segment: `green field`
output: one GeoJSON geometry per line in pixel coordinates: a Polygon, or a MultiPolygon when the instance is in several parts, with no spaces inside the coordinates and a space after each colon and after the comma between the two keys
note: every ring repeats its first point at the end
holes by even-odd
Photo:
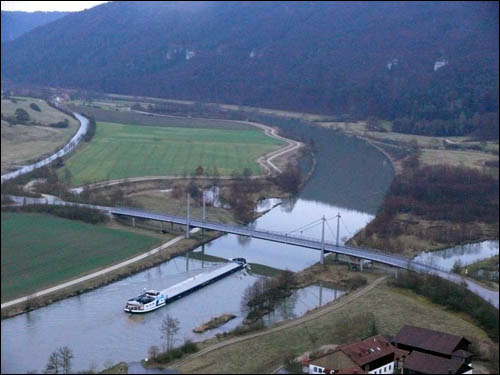
{"type": "Polygon", "coordinates": [[[1,99],[1,114],[6,117],[13,116],[17,108],[21,108],[27,111],[31,120],[39,122],[42,126],[16,124],[10,127],[6,120],[1,120],[1,168],[2,174],[11,169],[15,169],[18,165],[24,165],[47,156],[68,142],[71,137],[75,134],[79,126],[78,121],[51,107],[44,100],[26,97],[22,98],[17,98],[17,104],[8,99],[1,99]],[[62,121],[65,119],[69,119],[69,126],[66,128],[57,128],[49,127],[48,124],[62,121]],[[36,104],[40,107],[41,112],[34,111],[30,107],[31,102],[36,104]]]}
{"type": "Polygon", "coordinates": [[[45,214],[31,213],[10,213],[2,212],[1,219],[1,301],[5,302],[34,292],[120,261],[147,250],[160,243],[159,239],[124,231],[84,223],[80,221],[64,219],[45,214]]]}
{"type": "MultiPolygon", "coordinates": [[[[250,168],[255,175],[261,173],[260,168],[255,161],[259,156],[279,147],[283,142],[267,136],[259,129],[233,129],[143,126],[103,122],[98,122],[95,136],[91,143],[67,160],[65,168],[69,169],[74,184],[79,185],[99,181],[142,176],[164,176],[168,175],[189,176],[193,174],[198,166],[202,166],[206,174],[212,175],[215,166],[220,175],[229,175],[235,170],[241,173],[244,168],[250,168]]],[[[65,170],[60,170],[63,176],[65,170]]]]}

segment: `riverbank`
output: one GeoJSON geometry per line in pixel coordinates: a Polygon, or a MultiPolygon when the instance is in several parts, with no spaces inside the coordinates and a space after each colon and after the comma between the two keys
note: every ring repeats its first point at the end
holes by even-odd
{"type": "Polygon", "coordinates": [[[195,328],[193,330],[194,333],[202,333],[208,330],[212,329],[217,328],[223,325],[227,322],[237,317],[233,314],[226,314],[228,313],[212,318],[210,321],[206,322],[195,328]]]}
{"type": "Polygon", "coordinates": [[[138,272],[152,267],[165,261],[182,254],[210,241],[221,236],[221,233],[206,233],[202,237],[196,228],[192,230],[192,236],[188,239],[184,238],[184,235],[180,235],[154,249],[140,255],[86,275],[66,282],[45,290],[34,293],[28,296],[16,300],[2,303],[1,318],[4,319],[36,309],[66,298],[81,294],[127,277],[138,272]]]}
{"type": "Polygon", "coordinates": [[[471,323],[459,314],[448,311],[411,292],[392,287],[379,278],[367,286],[299,319],[291,322],[284,322],[276,327],[270,328],[265,331],[220,342],[214,339],[199,345],[201,350],[170,367],[179,370],[183,373],[270,373],[283,364],[286,358],[298,356],[307,351],[315,351],[323,345],[340,344],[362,338],[369,334],[363,325],[345,327],[345,322],[370,314],[374,322],[378,334],[393,335],[406,323],[468,337],[477,345],[483,358],[489,358],[491,350],[498,350],[498,346],[489,339],[484,331],[471,323]]]}
{"type": "MultiPolygon", "coordinates": [[[[177,225],[159,224],[137,219],[133,224],[130,220],[117,218],[108,223],[108,227],[116,229],[125,229],[131,232],[146,233],[165,238],[165,236],[157,233],[170,233],[177,236],[159,247],[142,254],[103,269],[98,269],[83,276],[69,280],[45,290],[36,292],[24,297],[2,303],[1,318],[3,319],[27,312],[63,299],[89,291],[129,276],[133,274],[154,266],[190,251],[223,235],[223,233],[206,231],[203,235],[196,227],[190,232],[194,234],[188,239],[184,239],[184,228],[177,225]]],[[[222,208],[212,208],[206,211],[228,223],[239,223],[222,208]]],[[[285,193],[277,191],[272,184],[264,191],[269,194],[274,193],[283,197],[285,193]]],[[[259,192],[254,192],[251,196],[255,206],[262,197],[259,192]]],[[[267,213],[272,208],[259,212],[254,212],[252,221],[267,213]]],[[[199,206],[194,211],[194,216],[202,214],[199,206]]],[[[153,202],[155,209],[162,208],[153,202]]],[[[185,215],[185,207],[181,213],[185,215]]],[[[168,206],[173,209],[174,205],[168,206]]],[[[180,203],[176,201],[180,207],[180,203]]]]}
{"type": "Polygon", "coordinates": [[[472,279],[478,282],[485,287],[491,289],[489,290],[498,291],[499,289],[499,281],[498,277],[499,267],[498,269],[499,261],[499,255],[494,256],[468,265],[464,265],[456,264],[460,268],[453,270],[459,274],[472,279]]]}
{"type": "MultiPolygon", "coordinates": [[[[466,213],[478,210],[476,202],[472,205],[470,197],[442,208],[442,215],[427,214],[424,204],[432,204],[417,197],[417,191],[412,197],[401,193],[405,188],[398,188],[414,176],[418,176],[406,185],[423,185],[428,176],[434,181],[447,173],[453,177],[438,182],[440,190],[431,194],[426,186],[427,195],[440,196],[439,204],[444,205],[457,192],[457,184],[474,177],[475,188],[467,194],[476,194],[479,202],[485,199],[492,199],[492,210],[498,210],[498,201],[493,196],[498,189],[498,167],[491,162],[498,158],[498,143],[487,142],[479,146],[479,142],[467,137],[454,137],[453,142],[460,144],[463,150],[451,149],[445,145],[448,140],[442,137],[421,136],[391,132],[389,123],[384,123],[385,131],[370,131],[364,122],[347,123],[324,122],[320,125],[363,139],[384,154],[391,163],[396,173],[393,182],[375,219],[347,242],[354,246],[362,246],[399,253],[412,257],[423,251],[433,251],[468,243],[489,240],[498,240],[498,217],[488,220],[483,212],[472,219],[459,219],[463,214],[452,214],[460,208],[467,207],[466,213]],[[486,180],[490,176],[494,179],[489,182],[493,190],[493,195],[488,195],[481,190],[479,181],[486,180]],[[418,213],[419,204],[422,208],[418,213]]],[[[431,206],[437,206],[434,201],[431,206]]]]}

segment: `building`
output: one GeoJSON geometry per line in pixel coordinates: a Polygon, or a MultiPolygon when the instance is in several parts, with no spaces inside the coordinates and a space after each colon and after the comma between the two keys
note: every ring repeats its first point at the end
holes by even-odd
{"type": "Polygon", "coordinates": [[[365,340],[349,344],[340,345],[335,351],[325,354],[309,362],[309,374],[321,374],[328,373],[333,374],[340,373],[344,374],[348,373],[353,374],[391,374],[398,371],[409,352],[399,349],[394,346],[383,336],[378,335],[365,340]]]}
{"type": "Polygon", "coordinates": [[[403,366],[403,373],[408,374],[428,373],[447,374],[472,374],[471,358],[472,354],[469,351],[470,341],[462,336],[457,336],[446,333],[409,325],[405,325],[394,338],[392,343],[399,349],[410,352],[403,366]]]}
{"type": "Polygon", "coordinates": [[[403,369],[403,374],[472,374],[472,367],[461,359],[455,358],[449,359],[441,357],[423,353],[417,351],[413,351],[404,362],[403,369]]]}

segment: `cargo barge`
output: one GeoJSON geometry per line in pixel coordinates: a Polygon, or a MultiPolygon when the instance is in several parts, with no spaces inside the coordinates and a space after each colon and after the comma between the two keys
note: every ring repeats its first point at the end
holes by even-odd
{"type": "Polygon", "coordinates": [[[246,259],[242,258],[232,258],[229,262],[210,271],[201,273],[161,291],[151,290],[145,290],[140,296],[128,300],[124,309],[125,312],[134,313],[144,313],[153,311],[163,306],[199,289],[224,277],[243,269],[247,267],[246,259]]]}

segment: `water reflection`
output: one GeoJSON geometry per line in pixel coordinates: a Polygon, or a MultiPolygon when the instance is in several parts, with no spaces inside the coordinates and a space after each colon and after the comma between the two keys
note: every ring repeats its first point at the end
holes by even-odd
{"type": "MultiPolygon", "coordinates": [[[[43,369],[51,352],[66,344],[74,351],[73,370],[78,371],[88,368],[92,360],[101,366],[108,361],[116,362],[144,358],[150,345],[159,345],[161,341],[159,328],[166,313],[180,319],[179,341],[185,338],[202,340],[232,329],[242,322],[240,303],[243,291],[260,277],[252,271],[234,274],[179,300],[164,308],[145,315],[127,315],[122,310],[126,300],[137,295],[144,288],[165,288],[220,263],[221,258],[244,257],[255,266],[253,270],[271,273],[279,269],[301,270],[319,260],[319,252],[262,240],[239,238],[233,235],[227,235],[199,248],[184,258],[180,257],[75,298],[69,298],[32,312],[1,321],[1,371],[9,373],[43,369]],[[223,313],[232,313],[238,316],[220,328],[196,335],[192,331],[197,325],[223,313]]],[[[273,209],[250,225],[259,229],[291,232],[326,215],[328,219],[341,212],[340,238],[350,237],[370,221],[380,204],[393,176],[392,168],[380,153],[363,142],[322,128],[305,126],[299,121],[289,123],[281,121],[270,124],[313,140],[319,153],[315,172],[298,197],[283,202],[281,208],[273,209]]],[[[269,323],[294,316],[300,316],[307,311],[340,296],[343,292],[315,286],[310,286],[295,293],[266,318],[269,323]]],[[[321,235],[321,226],[316,226],[295,234],[319,239],[321,235]]],[[[336,222],[331,222],[325,232],[327,241],[336,241],[336,222]]],[[[267,210],[281,201],[273,199],[260,203],[257,210],[267,210]]],[[[215,200],[218,192],[212,191],[206,198],[215,200]]]]}
{"type": "Polygon", "coordinates": [[[484,241],[477,243],[462,245],[434,252],[424,252],[416,257],[415,256],[414,260],[451,270],[456,261],[460,261],[461,265],[468,265],[476,262],[499,254],[499,241],[484,241]]]}
{"type": "MultiPolygon", "coordinates": [[[[241,297],[244,290],[262,276],[257,275],[252,271],[236,273],[208,286],[161,309],[144,315],[133,315],[124,313],[122,309],[126,300],[136,295],[144,288],[165,288],[203,271],[203,267],[213,267],[218,264],[215,257],[203,255],[201,251],[191,253],[189,257],[179,257],[160,265],[161,273],[156,270],[147,270],[115,283],[81,295],[77,298],[70,298],[22,315],[2,321],[2,372],[23,372],[43,369],[51,352],[64,345],[70,346],[74,353],[73,367],[76,372],[88,368],[91,360],[101,364],[110,360],[114,362],[130,359],[144,358],[150,345],[161,344],[159,328],[166,313],[179,319],[180,323],[180,330],[177,335],[179,342],[188,339],[198,341],[212,337],[219,333],[233,329],[245,319],[240,312],[241,297]],[[197,326],[213,317],[225,313],[231,313],[238,316],[219,328],[195,335],[192,330],[197,326]],[[30,359],[29,364],[24,360],[27,355],[30,359]],[[200,256],[205,259],[193,259],[200,256]],[[188,266],[189,272],[183,271],[188,266]]],[[[270,324],[288,317],[302,315],[305,311],[304,304],[309,307],[319,305],[318,293],[309,287],[306,291],[297,291],[289,300],[285,300],[276,313],[266,317],[266,321],[270,324]]],[[[334,299],[335,293],[331,292],[331,298],[322,301],[334,299]]]]}

